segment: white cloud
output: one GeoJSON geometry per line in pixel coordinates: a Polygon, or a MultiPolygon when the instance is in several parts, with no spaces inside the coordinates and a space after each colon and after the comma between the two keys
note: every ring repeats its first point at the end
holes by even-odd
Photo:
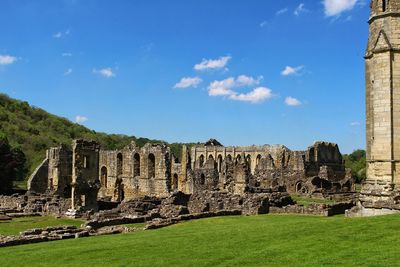
{"type": "Polygon", "coordinates": [[[60,54],[63,56],[61,57],[72,57],[72,53],[67,52],[65,53],[60,54]]]}
{"type": "Polygon", "coordinates": [[[287,97],[286,97],[285,101],[286,105],[291,106],[298,106],[302,104],[301,101],[300,101],[297,99],[293,97],[289,97],[291,96],[287,97]]]}
{"type": "Polygon", "coordinates": [[[325,15],[329,17],[332,16],[337,16],[341,14],[343,12],[353,9],[356,4],[358,0],[324,0],[323,2],[325,10],[325,15]]]}
{"type": "Polygon", "coordinates": [[[354,122],[353,122],[349,125],[354,126],[359,126],[362,124],[360,122],[356,121],[354,122]]]}
{"type": "Polygon", "coordinates": [[[225,57],[221,57],[218,59],[203,59],[201,63],[195,65],[194,68],[196,70],[203,70],[216,69],[220,69],[225,68],[227,64],[231,58],[231,56],[223,56],[225,57]]]}
{"type": "Polygon", "coordinates": [[[231,89],[236,86],[235,79],[236,78],[231,77],[221,81],[214,81],[209,85],[208,90],[209,96],[226,96],[230,95],[234,93],[231,89]]]}
{"type": "Polygon", "coordinates": [[[111,68],[105,68],[98,70],[94,69],[92,73],[99,74],[104,77],[109,78],[115,77],[116,75],[111,68]]]}
{"type": "Polygon", "coordinates": [[[214,81],[209,85],[208,90],[210,96],[226,96],[231,95],[235,93],[232,89],[234,88],[241,87],[247,87],[257,85],[263,80],[263,76],[259,76],[256,78],[250,76],[242,75],[241,75],[236,78],[232,77],[230,77],[224,80],[218,81],[214,81]]]}
{"type": "Polygon", "coordinates": [[[56,32],[58,33],[53,34],[53,38],[61,38],[63,34],[60,32],[56,32]]]}
{"type": "Polygon", "coordinates": [[[52,35],[53,37],[54,38],[59,39],[64,37],[70,34],[70,29],[65,30],[67,31],[61,32],[61,31],[56,33],[52,35]]]}
{"type": "Polygon", "coordinates": [[[198,77],[184,77],[176,84],[175,84],[174,88],[182,89],[190,87],[197,87],[202,81],[202,79],[198,77]]]}
{"type": "Polygon", "coordinates": [[[88,119],[86,116],[78,115],[75,117],[75,122],[79,124],[81,124],[89,120],[88,119]]]}
{"type": "Polygon", "coordinates": [[[251,91],[251,92],[243,94],[238,94],[236,93],[229,95],[229,99],[239,101],[247,102],[254,103],[252,104],[260,103],[272,97],[272,90],[268,88],[264,87],[258,87],[251,91]]]}
{"type": "Polygon", "coordinates": [[[288,10],[288,8],[285,8],[278,10],[276,13],[277,16],[281,15],[287,12],[288,10]]]}
{"type": "Polygon", "coordinates": [[[263,80],[263,76],[259,76],[256,78],[250,76],[242,75],[241,75],[236,78],[237,87],[238,86],[251,86],[261,84],[259,83],[263,80]]]}
{"type": "Polygon", "coordinates": [[[263,80],[262,75],[256,78],[249,76],[241,75],[236,78],[232,77],[219,81],[215,81],[211,82],[208,88],[208,92],[209,96],[221,96],[226,97],[231,100],[246,102],[252,103],[253,104],[262,102],[272,97],[272,90],[268,88],[264,87],[258,87],[247,93],[240,93],[234,90],[235,88],[246,87],[257,85],[263,80]]]}
{"type": "Polygon", "coordinates": [[[8,65],[12,64],[17,61],[17,58],[13,56],[7,55],[0,55],[0,65],[8,65]]]}
{"type": "Polygon", "coordinates": [[[71,68],[67,69],[64,73],[64,76],[70,75],[72,73],[72,69],[71,68]]]}
{"type": "Polygon", "coordinates": [[[302,70],[304,69],[304,66],[290,67],[292,66],[286,66],[284,70],[281,73],[281,75],[285,76],[296,75],[300,75],[302,70]]]}
{"type": "Polygon", "coordinates": [[[298,16],[303,13],[308,12],[308,11],[305,7],[304,3],[300,3],[298,7],[294,10],[294,15],[298,16]]]}
{"type": "Polygon", "coordinates": [[[268,24],[268,22],[267,21],[263,21],[260,23],[260,27],[263,28],[267,26],[268,24]]]}

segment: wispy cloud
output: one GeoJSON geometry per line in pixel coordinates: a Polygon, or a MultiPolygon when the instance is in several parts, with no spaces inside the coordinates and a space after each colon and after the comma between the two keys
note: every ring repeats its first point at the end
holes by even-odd
{"type": "Polygon", "coordinates": [[[88,121],[88,118],[86,116],[78,115],[75,117],[75,122],[79,124],[83,124],[84,122],[88,121]]]}
{"type": "Polygon", "coordinates": [[[247,102],[254,104],[255,104],[263,102],[268,99],[272,98],[273,94],[271,89],[264,87],[260,87],[253,89],[251,92],[238,94],[239,93],[235,93],[228,96],[229,99],[238,101],[247,102]]]}
{"type": "Polygon", "coordinates": [[[290,97],[286,97],[285,102],[286,105],[291,106],[298,106],[302,104],[303,103],[299,100],[293,97],[289,96],[290,97]]]}
{"type": "Polygon", "coordinates": [[[304,66],[302,65],[300,66],[295,67],[287,66],[286,66],[284,70],[281,73],[282,76],[299,75],[303,74],[302,73],[303,68],[304,70],[304,66]]]}
{"type": "Polygon", "coordinates": [[[261,22],[259,26],[262,28],[266,27],[267,25],[268,27],[268,21],[265,20],[261,22]]]}
{"type": "Polygon", "coordinates": [[[52,37],[58,39],[62,38],[70,34],[70,29],[66,29],[68,30],[61,32],[63,31],[60,31],[56,33],[53,34],[52,37]]]}
{"type": "Polygon", "coordinates": [[[0,55],[0,65],[10,65],[14,63],[18,60],[16,57],[9,55],[0,55]]]}
{"type": "Polygon", "coordinates": [[[305,4],[304,3],[300,3],[294,11],[294,15],[298,16],[302,14],[303,13],[309,12],[307,11],[309,10],[305,8],[305,4]]]}
{"type": "Polygon", "coordinates": [[[94,69],[93,72],[93,73],[98,74],[104,77],[109,78],[115,77],[116,75],[112,69],[113,68],[105,68],[98,70],[94,69]]]}
{"type": "Polygon", "coordinates": [[[323,2],[325,11],[325,15],[328,17],[334,16],[338,16],[343,12],[351,10],[354,8],[358,1],[359,0],[324,0],[323,2]]]}
{"type": "Polygon", "coordinates": [[[231,56],[224,56],[217,59],[203,59],[201,63],[195,65],[194,68],[194,69],[199,71],[206,70],[211,70],[226,69],[226,65],[227,65],[231,58],[231,56]]]}
{"type": "Polygon", "coordinates": [[[252,103],[253,104],[260,103],[272,97],[272,90],[268,88],[264,87],[258,87],[249,92],[245,93],[240,93],[235,90],[237,88],[244,87],[248,87],[260,84],[263,78],[262,75],[256,78],[249,76],[241,75],[236,78],[232,77],[222,80],[218,81],[218,80],[211,82],[208,88],[208,92],[209,96],[222,96],[232,100],[252,103]]]}
{"type": "Polygon", "coordinates": [[[72,72],[72,68],[67,69],[64,73],[64,76],[70,75],[72,72]]]}
{"type": "Polygon", "coordinates": [[[354,127],[356,126],[360,126],[362,124],[360,122],[356,121],[355,121],[350,124],[350,125],[354,127]]]}
{"type": "Polygon", "coordinates": [[[183,89],[191,87],[197,87],[202,81],[202,79],[198,77],[184,77],[176,84],[175,84],[174,88],[181,89],[183,89]]]}
{"type": "Polygon", "coordinates": [[[284,8],[279,10],[276,12],[277,17],[278,16],[284,14],[288,12],[288,8],[284,8]]]}
{"type": "Polygon", "coordinates": [[[72,57],[72,53],[68,52],[64,52],[66,53],[62,53],[61,56],[64,57],[72,57]]]}
{"type": "Polygon", "coordinates": [[[236,78],[236,86],[240,87],[243,86],[252,86],[260,84],[260,83],[263,79],[263,76],[259,76],[255,78],[250,76],[242,75],[241,75],[236,78]]]}

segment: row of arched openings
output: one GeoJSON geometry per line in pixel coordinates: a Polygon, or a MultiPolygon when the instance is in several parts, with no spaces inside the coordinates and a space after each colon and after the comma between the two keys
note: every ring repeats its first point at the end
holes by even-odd
{"type": "MultiPolygon", "coordinates": [[[[139,153],[136,153],[133,158],[133,176],[136,177],[141,176],[141,161],[139,153]]],[[[150,153],[148,157],[148,175],[151,179],[155,177],[155,158],[154,154],[150,153]]],[[[123,173],[123,157],[122,153],[118,153],[117,158],[117,177],[120,177],[123,173]]],[[[101,182],[104,187],[107,187],[108,170],[104,165],[101,169],[101,182]]]]}
{"type": "MultiPolygon", "coordinates": [[[[218,155],[217,162],[218,167],[218,171],[221,172],[223,157],[222,159],[222,155],[218,155]]],[[[205,158],[204,155],[200,155],[199,160],[199,165],[200,167],[204,167],[205,162],[205,158]]],[[[256,158],[256,166],[258,166],[261,160],[262,157],[259,153],[256,158]]],[[[246,161],[250,164],[249,165],[251,169],[252,160],[251,162],[251,155],[247,155],[246,157],[246,161]]],[[[237,155],[236,159],[236,163],[241,161],[241,155],[237,155]]],[[[232,161],[232,157],[229,153],[226,157],[228,161],[232,161]]],[[[209,155],[209,159],[213,159],[215,158],[211,155],[209,155]]]]}

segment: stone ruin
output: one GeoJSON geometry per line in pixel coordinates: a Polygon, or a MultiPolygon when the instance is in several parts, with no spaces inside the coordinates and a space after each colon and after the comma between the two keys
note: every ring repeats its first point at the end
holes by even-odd
{"type": "Polygon", "coordinates": [[[242,147],[225,147],[216,140],[212,139],[205,144],[188,148],[184,145],[180,161],[172,154],[169,147],[161,144],[156,145],[148,144],[140,148],[133,142],[120,150],[102,150],[97,142],[81,140],[74,140],[71,147],[63,145],[49,149],[46,154],[46,158],[28,179],[28,192],[24,195],[0,196],[0,220],[9,220],[16,217],[49,215],[79,217],[86,219],[86,223],[79,228],[64,226],[30,230],[15,236],[0,236],[0,247],[105,234],[128,232],[133,230],[123,224],[146,223],[143,229],[155,229],[183,221],[217,216],[238,215],[251,215],[273,213],[291,213],[327,216],[343,213],[354,205],[353,181],[350,170],[345,169],[343,160],[337,145],[332,143],[317,142],[305,151],[292,151],[281,145],[273,145],[242,147]],[[331,205],[317,204],[306,206],[296,205],[290,194],[340,199],[341,203],[331,205]]]}
{"type": "MultiPolygon", "coordinates": [[[[177,214],[240,209],[245,214],[267,213],[270,206],[281,207],[292,203],[289,194],[298,194],[306,196],[327,197],[353,194],[353,180],[350,170],[346,169],[337,144],[322,142],[317,142],[305,151],[292,151],[281,145],[273,145],[242,147],[225,147],[216,140],[212,139],[206,143],[191,148],[183,147],[180,161],[172,154],[168,146],[161,144],[147,144],[140,148],[133,142],[120,150],[102,150],[98,144],[92,141],[74,140],[71,148],[63,145],[48,150],[45,159],[31,176],[28,183],[29,195],[37,195],[56,196],[61,199],[71,199],[71,211],[99,211],[99,204],[124,202],[151,197],[159,198],[161,206],[165,205],[177,210],[177,214]],[[175,192],[180,192],[187,196],[187,201],[179,207],[172,207],[167,200],[175,192]]],[[[175,213],[170,210],[163,213],[175,213]]]]}

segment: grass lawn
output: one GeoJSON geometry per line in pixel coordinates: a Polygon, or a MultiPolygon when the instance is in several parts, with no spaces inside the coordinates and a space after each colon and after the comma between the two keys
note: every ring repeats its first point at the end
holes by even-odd
{"type": "Polygon", "coordinates": [[[34,228],[43,228],[49,226],[69,225],[80,226],[83,222],[78,220],[70,219],[58,219],[54,217],[48,216],[38,216],[36,217],[30,217],[16,218],[11,221],[0,221],[0,235],[16,235],[23,231],[34,228]]]}
{"type": "Polygon", "coordinates": [[[220,217],[191,221],[156,230],[108,236],[101,236],[36,244],[5,248],[0,248],[0,266],[168,266],[400,266],[400,216],[390,216],[367,218],[324,217],[281,215],[263,215],[253,216],[220,217]]]}

